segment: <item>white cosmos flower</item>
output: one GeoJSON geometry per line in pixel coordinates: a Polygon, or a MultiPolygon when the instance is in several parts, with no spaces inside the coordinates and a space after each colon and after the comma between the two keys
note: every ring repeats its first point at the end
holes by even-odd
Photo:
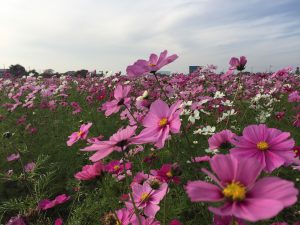
{"type": "Polygon", "coordinates": [[[148,93],[149,94],[147,90],[143,92],[142,96],[137,97],[136,99],[137,101],[142,100],[148,97],[148,93]]]}
{"type": "Polygon", "coordinates": [[[200,119],[199,112],[200,111],[196,110],[193,112],[194,113],[190,115],[188,119],[190,122],[194,124],[195,122],[195,120],[199,120],[200,119]]]}
{"type": "Polygon", "coordinates": [[[205,135],[205,136],[209,135],[213,135],[215,133],[216,129],[217,128],[213,126],[209,126],[209,125],[207,126],[194,131],[193,133],[196,134],[205,135]]]}
{"type": "Polygon", "coordinates": [[[225,94],[219,91],[217,91],[214,96],[214,99],[222,98],[226,95],[225,94]]]}

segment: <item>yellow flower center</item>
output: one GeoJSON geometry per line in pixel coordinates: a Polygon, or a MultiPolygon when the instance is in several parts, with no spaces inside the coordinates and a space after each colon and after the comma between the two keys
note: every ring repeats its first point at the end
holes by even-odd
{"type": "Polygon", "coordinates": [[[293,150],[295,154],[298,154],[299,152],[299,150],[295,149],[293,150]]]}
{"type": "Polygon", "coordinates": [[[117,220],[116,225],[120,225],[122,224],[118,221],[117,220]]]}
{"type": "Polygon", "coordinates": [[[171,171],[170,171],[166,173],[167,177],[172,177],[173,175],[171,171]]]}
{"type": "Polygon", "coordinates": [[[115,171],[120,169],[120,166],[118,165],[116,165],[113,167],[115,171]]]}
{"type": "Polygon", "coordinates": [[[143,193],[141,197],[141,201],[147,201],[149,199],[150,195],[149,193],[143,193]]]}
{"type": "Polygon", "coordinates": [[[261,141],[257,143],[257,148],[262,151],[267,150],[269,148],[269,144],[268,143],[264,141],[261,141]]]}
{"type": "Polygon", "coordinates": [[[81,137],[83,133],[83,131],[79,131],[77,134],[78,137],[81,137]]]}
{"type": "Polygon", "coordinates": [[[168,119],[164,117],[165,118],[162,118],[159,122],[159,126],[163,127],[167,124],[168,120],[168,119]]]}
{"type": "Polygon", "coordinates": [[[225,197],[234,201],[240,201],[244,199],[245,199],[246,192],[246,188],[241,184],[238,182],[232,182],[232,183],[227,185],[223,190],[222,192],[225,197]]]}
{"type": "Polygon", "coordinates": [[[157,64],[149,63],[150,68],[151,67],[155,67],[156,65],[157,64]]]}

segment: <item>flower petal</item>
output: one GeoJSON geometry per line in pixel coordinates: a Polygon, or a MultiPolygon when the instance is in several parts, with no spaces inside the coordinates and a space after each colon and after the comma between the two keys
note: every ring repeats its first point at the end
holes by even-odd
{"type": "Polygon", "coordinates": [[[220,189],[216,186],[212,184],[206,182],[200,181],[189,181],[185,188],[188,195],[191,200],[191,201],[195,202],[204,201],[211,202],[215,202],[222,201],[223,197],[223,196],[220,189]]]}

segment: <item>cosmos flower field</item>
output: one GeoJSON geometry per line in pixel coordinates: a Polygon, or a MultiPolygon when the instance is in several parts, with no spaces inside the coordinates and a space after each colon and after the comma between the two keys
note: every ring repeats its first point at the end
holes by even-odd
{"type": "Polygon", "coordinates": [[[168,55],[167,50],[159,54],[151,54],[149,59],[140,59],[128,66],[124,75],[117,74],[105,77],[74,77],[61,75],[49,78],[37,77],[30,75],[17,78],[7,74],[0,78],[0,129],[1,135],[0,182],[0,224],[13,225],[62,225],[204,225],[208,224],[223,225],[266,224],[293,225],[300,224],[300,206],[299,199],[300,175],[300,76],[293,73],[292,67],[286,67],[274,73],[247,73],[247,60],[244,56],[231,58],[227,72],[219,74],[213,65],[200,68],[191,74],[160,75],[159,70],[170,63],[176,63],[177,55],[168,55]]]}

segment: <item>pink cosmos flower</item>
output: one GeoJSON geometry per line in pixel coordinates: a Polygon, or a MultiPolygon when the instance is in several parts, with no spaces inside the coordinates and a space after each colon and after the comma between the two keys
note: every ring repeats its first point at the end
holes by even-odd
{"type": "Polygon", "coordinates": [[[86,97],[86,101],[89,102],[87,103],[91,105],[93,102],[93,96],[90,96],[90,95],[86,97]]]}
{"type": "Polygon", "coordinates": [[[180,117],[181,109],[179,109],[181,102],[182,101],[178,101],[169,107],[164,101],[159,99],[151,104],[150,109],[148,113],[145,117],[143,121],[143,126],[145,127],[137,137],[136,135],[136,141],[135,143],[139,144],[153,142],[157,148],[161,148],[164,146],[165,142],[168,137],[170,132],[173,133],[179,133],[181,124],[180,117]]]}
{"type": "MultiPolygon", "coordinates": [[[[166,194],[168,187],[169,186],[165,183],[161,184],[161,187],[157,190],[152,189],[150,185],[146,182],[145,182],[141,185],[136,183],[132,185],[133,197],[135,204],[136,205],[138,209],[142,209],[144,210],[144,214],[149,217],[154,218],[156,214],[159,210],[160,208],[158,204],[159,204],[166,194]]],[[[133,208],[133,204],[131,202],[127,202],[126,204],[127,208],[131,209],[133,208]]]]}
{"type": "Polygon", "coordinates": [[[132,65],[128,66],[126,70],[128,76],[133,77],[139,76],[142,75],[149,73],[154,73],[159,70],[164,66],[172,62],[178,58],[176,54],[169,56],[166,55],[168,54],[167,50],[163,50],[165,51],[161,52],[159,58],[156,54],[152,53],[150,56],[148,61],[146,60],[141,60],[141,59],[137,61],[132,65]]]}
{"type": "Polygon", "coordinates": [[[256,180],[263,168],[263,164],[258,164],[256,160],[252,158],[238,159],[231,155],[215,155],[210,162],[210,165],[213,171],[217,176],[214,175],[205,169],[203,170],[209,177],[215,181],[218,186],[202,181],[189,181],[186,187],[186,191],[191,201],[196,202],[202,201],[209,202],[219,202],[224,201],[223,205],[219,207],[209,207],[209,210],[215,214],[222,216],[232,216],[253,222],[271,218],[275,216],[284,208],[293,205],[297,200],[298,191],[292,182],[281,179],[277,177],[265,177],[257,181],[256,180]]]}
{"type": "Polygon", "coordinates": [[[136,183],[141,184],[145,183],[143,182],[150,178],[152,178],[154,177],[148,174],[145,174],[143,171],[141,172],[136,173],[132,181],[131,186],[136,183]]]}
{"type": "Polygon", "coordinates": [[[130,97],[127,97],[129,92],[131,88],[131,86],[123,86],[119,84],[114,91],[114,97],[115,99],[109,102],[104,103],[102,106],[102,110],[105,111],[105,116],[109,116],[114,113],[117,113],[123,105],[130,107],[130,97]]]}
{"type": "Polygon", "coordinates": [[[300,102],[300,92],[296,91],[295,91],[291,93],[290,93],[288,97],[288,102],[300,102]]]}
{"type": "Polygon", "coordinates": [[[206,155],[205,156],[201,156],[192,158],[191,162],[198,163],[202,162],[206,162],[210,161],[210,156],[206,155]]]}
{"type": "Polygon", "coordinates": [[[82,124],[79,131],[77,132],[72,133],[69,137],[69,141],[68,139],[67,144],[69,146],[71,146],[79,140],[82,139],[80,140],[86,139],[90,128],[92,125],[92,123],[88,123],[86,124],[82,124]]]}
{"type": "Polygon", "coordinates": [[[231,58],[229,63],[231,67],[230,66],[230,70],[234,70],[236,69],[240,71],[244,70],[245,68],[245,66],[247,62],[247,60],[245,56],[241,56],[240,59],[239,59],[235,57],[233,57],[231,58]]]}
{"type": "Polygon", "coordinates": [[[63,224],[63,220],[61,218],[57,218],[55,221],[54,225],[62,225],[63,224]]]}
{"type": "Polygon", "coordinates": [[[119,210],[118,210],[115,212],[118,218],[117,217],[118,221],[116,224],[124,225],[128,225],[131,224],[133,217],[134,212],[129,211],[127,208],[123,208],[119,210]]]}
{"type": "Polygon", "coordinates": [[[262,165],[265,171],[270,172],[284,164],[290,164],[294,158],[294,154],[292,150],[296,142],[292,139],[289,139],[291,133],[287,132],[283,132],[277,129],[273,128],[269,128],[263,124],[258,125],[251,125],[244,128],[243,132],[243,136],[236,136],[231,142],[236,146],[230,150],[230,153],[237,157],[241,159],[244,158],[249,159],[253,158],[262,165]]]}
{"type": "Polygon", "coordinates": [[[70,104],[73,109],[72,115],[73,114],[77,114],[81,112],[82,110],[79,104],[80,103],[75,102],[71,102],[70,104]]]}
{"type": "Polygon", "coordinates": [[[116,161],[112,161],[106,165],[105,166],[105,171],[107,171],[109,173],[119,181],[124,179],[126,176],[124,172],[126,172],[127,175],[130,176],[132,175],[131,170],[130,170],[132,166],[131,162],[127,162],[125,163],[121,160],[114,160],[116,161]],[[124,167],[125,165],[125,169],[124,167]]]}
{"type": "Polygon", "coordinates": [[[61,104],[60,105],[64,107],[67,107],[68,105],[68,103],[63,101],[59,103],[61,104]]]}
{"type": "MultiPolygon", "coordinates": [[[[156,218],[146,218],[142,216],[139,216],[140,220],[142,225],[160,225],[160,222],[156,220],[154,219],[156,218]]],[[[136,218],[132,223],[132,225],[140,225],[138,219],[136,218]]]]}
{"type": "Polygon", "coordinates": [[[24,220],[21,215],[17,215],[19,216],[11,217],[10,220],[4,225],[26,225],[25,221],[24,220]]]}
{"type": "Polygon", "coordinates": [[[120,129],[118,132],[111,136],[109,140],[105,141],[100,141],[97,143],[91,145],[81,150],[84,151],[96,151],[96,153],[89,158],[91,161],[95,162],[100,160],[106,157],[114,151],[121,152],[121,151],[126,149],[128,145],[132,144],[133,136],[134,134],[135,136],[135,130],[138,128],[135,126],[131,127],[129,126],[124,129],[120,129]]]}
{"type": "Polygon", "coordinates": [[[298,113],[297,113],[295,117],[295,121],[293,122],[293,126],[297,127],[298,129],[300,126],[300,112],[298,113]]]}
{"type": "Polygon", "coordinates": [[[279,70],[271,75],[271,78],[275,78],[276,76],[277,80],[279,78],[286,78],[288,77],[290,72],[292,71],[292,67],[290,66],[283,68],[279,70]]]}
{"type": "Polygon", "coordinates": [[[75,178],[79,180],[89,180],[93,179],[101,174],[104,169],[104,167],[102,163],[101,162],[97,162],[92,165],[85,165],[82,169],[82,171],[78,172],[74,175],[75,178]]]}
{"type": "MultiPolygon", "coordinates": [[[[106,165],[105,166],[105,171],[109,172],[107,173],[115,174],[119,174],[123,172],[124,170],[124,162],[117,160],[113,161],[112,161],[106,165]]],[[[132,165],[130,162],[126,162],[125,164],[125,168],[126,170],[130,170],[132,165]]]]}
{"type": "Polygon", "coordinates": [[[7,161],[9,162],[19,160],[20,158],[20,154],[18,153],[14,154],[11,154],[11,155],[7,157],[7,161]]]}
{"type": "Polygon", "coordinates": [[[40,201],[38,205],[38,208],[44,210],[45,210],[55,207],[57,205],[62,204],[66,202],[70,199],[70,196],[65,195],[67,194],[61,194],[63,195],[59,195],[53,200],[45,199],[40,201]]]}
{"type": "Polygon", "coordinates": [[[210,150],[225,149],[226,149],[231,146],[230,145],[232,140],[236,135],[229,130],[223,130],[213,135],[208,139],[209,147],[210,150]]]}
{"type": "Polygon", "coordinates": [[[24,166],[24,168],[25,172],[29,172],[28,173],[33,171],[35,169],[36,165],[36,163],[32,162],[28,163],[24,166]]]}

